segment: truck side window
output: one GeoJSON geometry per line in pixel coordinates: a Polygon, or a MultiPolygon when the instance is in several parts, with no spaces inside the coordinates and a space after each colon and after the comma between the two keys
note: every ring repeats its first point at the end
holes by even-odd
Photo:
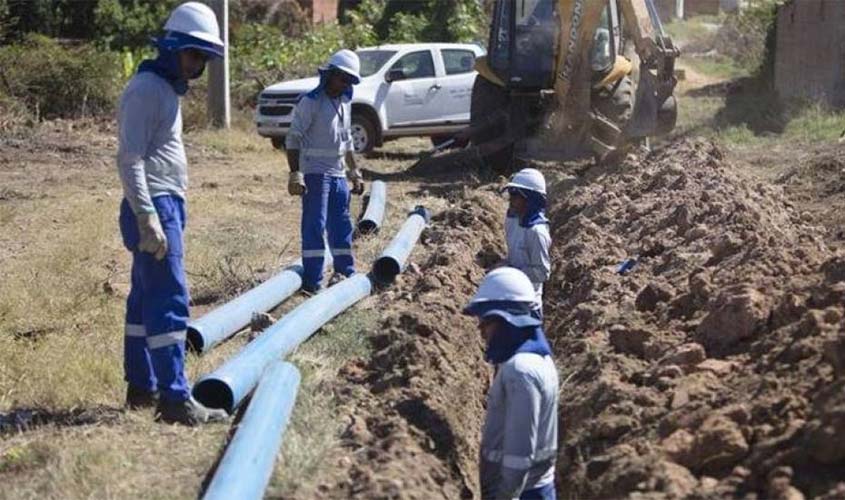
{"type": "Polygon", "coordinates": [[[433,60],[430,49],[424,51],[412,52],[402,57],[391,67],[391,71],[401,69],[407,79],[431,78],[435,77],[435,72],[433,60]]]}
{"type": "Polygon", "coordinates": [[[446,75],[452,75],[469,73],[473,71],[475,60],[475,56],[474,52],[468,50],[454,49],[444,49],[440,52],[442,53],[446,75]]]}

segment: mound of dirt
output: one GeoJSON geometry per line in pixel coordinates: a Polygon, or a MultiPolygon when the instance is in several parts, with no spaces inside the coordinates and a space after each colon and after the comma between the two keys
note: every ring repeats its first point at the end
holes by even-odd
{"type": "Polygon", "coordinates": [[[684,141],[640,161],[612,169],[594,169],[577,182],[561,183],[552,191],[553,273],[546,290],[547,326],[564,380],[561,394],[559,482],[562,497],[716,498],[749,495],[765,498],[835,497],[845,484],[845,388],[845,257],[835,255],[823,242],[823,230],[808,225],[803,216],[785,198],[783,187],[751,182],[734,169],[717,146],[705,141],[684,141]],[[617,271],[625,259],[636,259],[636,265],[624,274],[617,271]]]}
{"type": "Polygon", "coordinates": [[[776,178],[776,183],[784,186],[791,199],[807,211],[807,216],[827,228],[826,241],[839,249],[845,244],[845,172],[845,148],[837,144],[804,148],[792,153],[797,157],[792,161],[795,165],[776,178]]]}
{"type": "Polygon", "coordinates": [[[486,267],[495,262],[502,249],[502,200],[488,191],[471,194],[462,193],[452,196],[452,208],[434,216],[431,225],[423,234],[420,265],[410,265],[396,287],[383,293],[383,301],[390,304],[391,314],[382,326],[382,333],[371,337],[375,353],[368,362],[357,362],[344,367],[341,372],[347,383],[340,389],[349,417],[349,426],[344,437],[349,456],[341,459],[345,466],[344,479],[322,491],[327,498],[472,498],[478,496],[477,471],[478,444],[484,415],[483,401],[491,376],[490,368],[483,360],[483,346],[474,321],[460,312],[474,293],[486,267]]]}

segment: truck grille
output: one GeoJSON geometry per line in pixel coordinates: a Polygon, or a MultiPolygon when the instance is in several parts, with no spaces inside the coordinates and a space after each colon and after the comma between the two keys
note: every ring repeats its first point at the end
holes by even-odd
{"type": "Polygon", "coordinates": [[[259,106],[259,114],[267,116],[284,116],[289,114],[292,110],[294,106],[286,105],[279,106],[259,106]]]}
{"type": "Polygon", "coordinates": [[[294,103],[298,101],[300,93],[285,93],[265,92],[260,95],[260,99],[271,99],[288,101],[294,103]]]}

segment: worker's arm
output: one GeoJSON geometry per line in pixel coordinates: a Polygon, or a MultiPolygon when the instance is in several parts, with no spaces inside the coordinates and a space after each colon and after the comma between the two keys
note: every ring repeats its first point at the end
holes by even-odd
{"type": "Polygon", "coordinates": [[[533,284],[537,284],[544,283],[550,277],[551,267],[549,251],[551,244],[551,239],[548,230],[548,225],[541,224],[534,227],[526,233],[526,246],[529,260],[528,267],[523,270],[533,284]]]}
{"type": "Polygon", "coordinates": [[[155,213],[147,182],[144,162],[158,123],[159,98],[154,87],[137,86],[123,98],[120,105],[119,116],[119,143],[117,161],[119,173],[123,187],[124,196],[135,214],[155,213]]]}
{"type": "Polygon", "coordinates": [[[295,108],[293,118],[286,139],[286,155],[290,171],[290,175],[288,183],[288,192],[292,195],[303,195],[306,189],[304,177],[300,169],[300,154],[305,144],[304,139],[313,120],[314,106],[314,100],[306,96],[301,99],[295,108]]]}
{"type": "Polygon", "coordinates": [[[518,498],[525,488],[529,472],[538,448],[538,431],[541,402],[541,394],[531,378],[519,370],[511,369],[503,373],[505,386],[505,410],[506,414],[504,434],[503,453],[501,465],[501,481],[495,499],[518,498]]]}
{"type": "Polygon", "coordinates": [[[309,97],[303,96],[295,107],[293,118],[286,137],[286,148],[288,163],[291,172],[298,172],[300,169],[300,152],[305,145],[305,138],[313,120],[315,100],[309,97]]]}
{"type": "Polygon", "coordinates": [[[637,53],[642,60],[649,61],[654,57],[658,49],[655,38],[656,33],[656,29],[649,14],[646,0],[620,0],[620,4],[625,33],[633,41],[637,53]]]}

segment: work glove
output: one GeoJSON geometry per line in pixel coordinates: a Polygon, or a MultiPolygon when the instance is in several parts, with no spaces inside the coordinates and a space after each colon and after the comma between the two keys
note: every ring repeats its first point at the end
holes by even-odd
{"type": "Polygon", "coordinates": [[[362,195],[364,191],[365,186],[362,173],[358,168],[347,170],[347,178],[353,184],[352,193],[356,195],[362,195]]]}
{"type": "Polygon", "coordinates": [[[303,174],[298,171],[290,173],[288,184],[288,191],[290,195],[295,196],[300,196],[305,194],[306,188],[303,174]]]}
{"type": "Polygon", "coordinates": [[[144,213],[136,215],[139,231],[140,239],[138,247],[141,252],[152,253],[157,260],[162,260],[166,255],[168,248],[168,244],[167,239],[160,222],[158,215],[155,213],[144,213]]]}

